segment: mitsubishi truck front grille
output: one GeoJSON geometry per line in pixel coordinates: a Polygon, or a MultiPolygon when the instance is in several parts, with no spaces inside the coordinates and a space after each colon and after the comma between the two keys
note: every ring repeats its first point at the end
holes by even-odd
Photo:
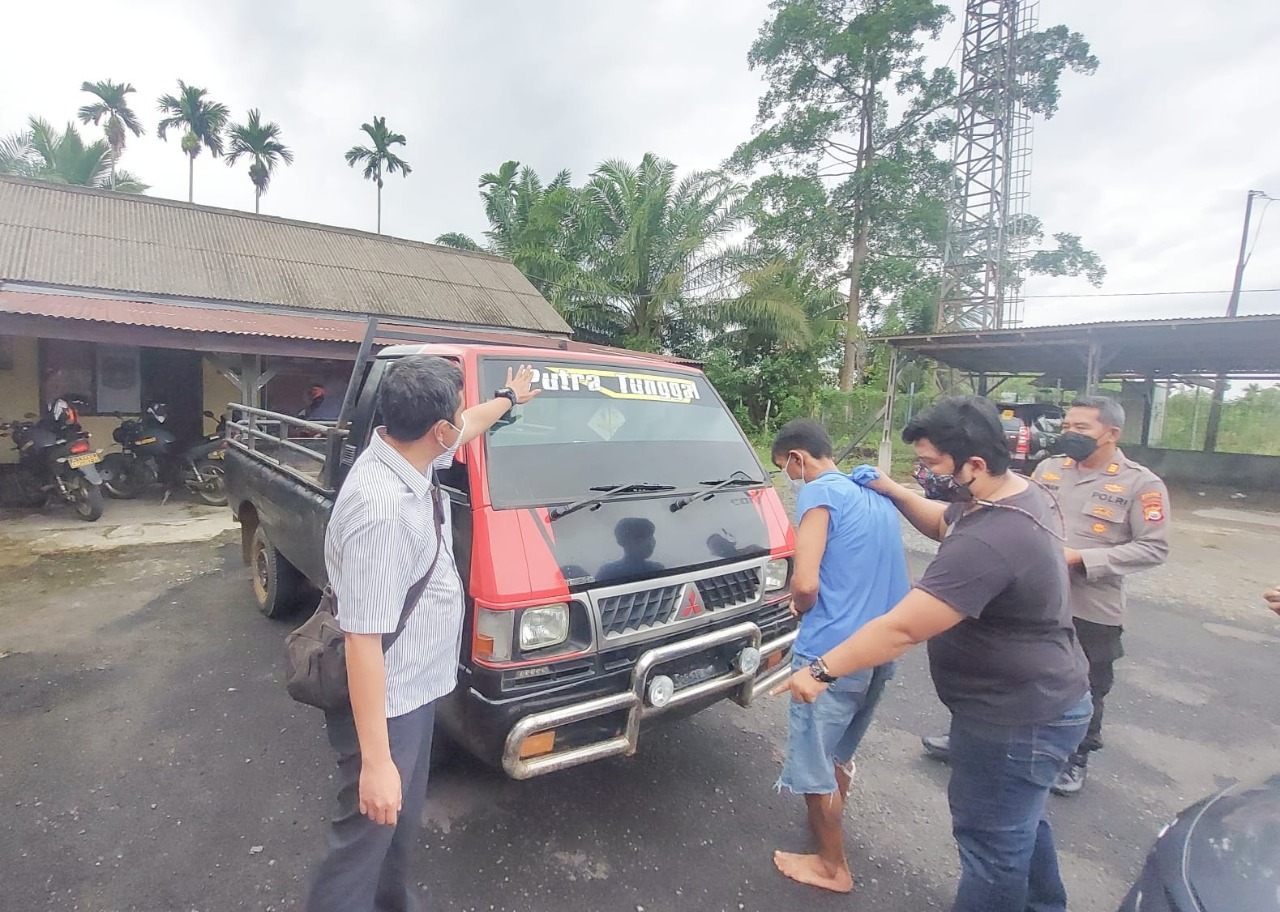
{"type": "Polygon", "coordinates": [[[697,588],[707,610],[712,611],[740,606],[754,602],[760,595],[761,568],[753,567],[696,581],[697,588]]]}
{"type": "Polygon", "coordinates": [[[681,585],[675,585],[607,597],[599,602],[602,629],[606,636],[616,636],[621,634],[640,631],[665,624],[671,620],[676,610],[678,600],[685,587],[681,585]]]}

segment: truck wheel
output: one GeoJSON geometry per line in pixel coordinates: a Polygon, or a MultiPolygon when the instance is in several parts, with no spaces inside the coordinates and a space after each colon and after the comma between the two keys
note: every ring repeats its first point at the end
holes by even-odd
{"type": "Polygon", "coordinates": [[[287,561],[270,542],[260,525],[255,531],[251,547],[254,595],[260,612],[268,618],[275,619],[286,617],[298,608],[304,587],[304,581],[301,573],[287,561]]]}

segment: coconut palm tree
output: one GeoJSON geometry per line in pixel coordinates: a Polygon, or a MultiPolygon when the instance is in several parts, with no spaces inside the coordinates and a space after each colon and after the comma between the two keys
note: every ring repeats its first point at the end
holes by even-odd
{"type": "Polygon", "coordinates": [[[364,123],[361,128],[369,137],[372,147],[354,146],[344,154],[349,166],[364,165],[363,176],[377,185],[377,233],[380,234],[381,214],[381,194],[383,186],[383,174],[393,174],[399,172],[406,176],[411,173],[411,166],[391,151],[391,146],[408,144],[405,136],[388,130],[384,118],[375,116],[372,124],[364,123]]]}
{"type": "Polygon", "coordinates": [[[115,188],[117,163],[125,148],[127,132],[132,132],[136,138],[146,132],[128,103],[127,96],[136,91],[132,85],[127,83],[116,84],[108,80],[95,83],[82,82],[82,90],[96,97],[97,101],[79,108],[79,118],[84,123],[98,125],[105,119],[104,133],[111,150],[111,186],[115,188]]]}
{"type": "Polygon", "coordinates": [[[226,163],[232,167],[243,156],[250,157],[249,175],[254,187],[255,203],[255,213],[260,212],[260,198],[267,190],[272,175],[279,162],[292,165],[295,154],[281,142],[281,129],[276,122],[262,123],[259,109],[253,109],[248,112],[247,121],[243,124],[232,124],[226,133],[231,144],[226,163]]]}
{"type": "Polygon", "coordinates": [[[694,172],[677,181],[675,165],[650,153],[635,166],[617,160],[603,163],[581,192],[599,224],[600,242],[587,253],[587,270],[608,286],[608,294],[583,301],[590,311],[577,316],[580,322],[591,321],[621,337],[630,346],[651,350],[660,346],[669,323],[682,307],[701,298],[718,298],[741,276],[741,267],[730,254],[729,240],[743,224],[745,188],[719,172],[694,172]]]}
{"type": "Polygon", "coordinates": [[[105,139],[86,144],[74,124],[68,124],[64,132],[59,132],[46,121],[32,116],[27,130],[0,141],[0,172],[66,184],[104,189],[112,189],[126,193],[141,193],[148,187],[128,172],[118,171],[112,176],[112,155],[110,146],[105,139]]]}
{"type": "Polygon", "coordinates": [[[229,110],[225,105],[206,99],[206,89],[189,86],[179,79],[178,84],[179,92],[177,96],[170,94],[162,96],[158,101],[158,110],[166,116],[158,123],[157,136],[166,141],[168,129],[185,130],[180,144],[183,151],[189,158],[189,202],[193,202],[194,161],[204,147],[214,158],[223,155],[223,140],[222,133],[229,116],[229,110]]]}

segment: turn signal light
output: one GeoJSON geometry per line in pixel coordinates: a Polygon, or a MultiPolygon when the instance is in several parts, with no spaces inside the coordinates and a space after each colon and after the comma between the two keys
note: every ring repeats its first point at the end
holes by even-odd
{"type": "Polygon", "coordinates": [[[783,653],[781,650],[770,655],[764,660],[763,667],[766,670],[772,669],[780,664],[783,659],[783,653]]]}
{"type": "Polygon", "coordinates": [[[551,753],[554,749],[555,731],[551,730],[532,734],[521,743],[520,755],[522,759],[539,756],[551,753]]]}

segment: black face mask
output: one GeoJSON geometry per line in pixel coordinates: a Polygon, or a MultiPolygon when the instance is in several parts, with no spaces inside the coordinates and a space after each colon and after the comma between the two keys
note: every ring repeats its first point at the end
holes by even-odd
{"type": "Polygon", "coordinates": [[[1098,448],[1098,441],[1094,438],[1081,433],[1072,431],[1062,434],[1058,440],[1058,450],[1064,455],[1078,462],[1086,460],[1095,453],[1098,448]]]}
{"type": "Polygon", "coordinates": [[[945,475],[934,473],[921,464],[917,464],[913,472],[913,477],[922,488],[926,498],[933,500],[956,503],[964,503],[973,499],[968,483],[959,482],[954,474],[945,475]]]}

